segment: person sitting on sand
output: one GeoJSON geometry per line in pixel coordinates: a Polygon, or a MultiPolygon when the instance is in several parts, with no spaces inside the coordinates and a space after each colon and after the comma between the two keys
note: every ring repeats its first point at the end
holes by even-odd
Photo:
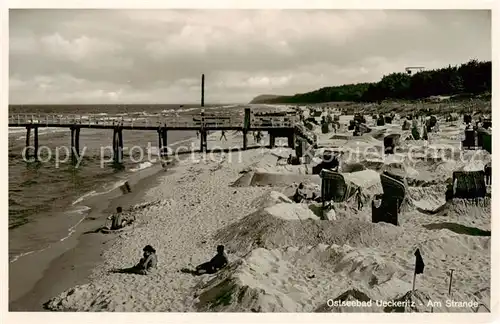
{"type": "Polygon", "coordinates": [[[140,274],[145,275],[151,272],[155,268],[157,267],[157,261],[156,250],[150,245],[148,245],[143,248],[143,256],[137,265],[130,268],[120,269],[114,269],[109,272],[115,273],[140,274]]]}
{"type": "Polygon", "coordinates": [[[123,207],[117,207],[116,209],[116,213],[108,217],[108,220],[111,220],[111,225],[110,229],[113,230],[117,230],[124,227],[126,225],[127,221],[123,219],[122,208],[123,207]]]}
{"type": "Polygon", "coordinates": [[[143,248],[143,256],[137,265],[132,268],[138,273],[146,275],[147,274],[153,269],[156,268],[157,264],[157,260],[156,251],[151,245],[148,245],[143,248]]]}
{"type": "Polygon", "coordinates": [[[289,160],[284,158],[286,157],[278,156],[277,157],[276,166],[281,165],[283,165],[283,162],[281,161],[285,161],[286,159],[286,161],[289,160]]]}
{"type": "Polygon", "coordinates": [[[313,192],[311,197],[310,200],[316,202],[321,202],[321,196],[319,195],[315,192],[313,192]]]}
{"type": "Polygon", "coordinates": [[[116,209],[116,213],[115,213],[106,219],[111,220],[111,226],[107,226],[108,229],[113,230],[118,230],[125,227],[126,226],[131,224],[136,220],[135,213],[131,218],[130,215],[125,215],[122,211],[122,207],[117,207],[116,209]]]}
{"type": "Polygon", "coordinates": [[[222,245],[218,245],[217,248],[217,254],[209,261],[201,264],[196,267],[195,274],[199,275],[202,274],[206,273],[207,274],[211,274],[215,273],[226,266],[228,263],[228,259],[224,251],[224,246],[222,245]]]}
{"type": "Polygon", "coordinates": [[[293,201],[296,203],[301,203],[302,201],[307,199],[307,196],[304,190],[304,186],[303,183],[300,183],[293,197],[293,201]]]}

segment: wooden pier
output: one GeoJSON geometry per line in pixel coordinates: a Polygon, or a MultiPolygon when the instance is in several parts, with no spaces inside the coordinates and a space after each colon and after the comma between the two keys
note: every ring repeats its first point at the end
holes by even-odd
{"type": "Polygon", "coordinates": [[[80,153],[80,140],[81,130],[88,128],[113,130],[113,154],[115,162],[120,163],[123,159],[124,136],[123,131],[151,130],[158,132],[158,146],[162,155],[166,155],[167,139],[168,131],[198,131],[200,135],[200,151],[207,152],[207,136],[209,131],[241,131],[243,135],[243,149],[247,149],[248,145],[247,136],[249,132],[260,131],[268,132],[270,136],[270,146],[274,148],[276,138],[283,137],[288,138],[288,145],[293,148],[295,140],[295,127],[298,117],[294,116],[255,116],[249,108],[245,108],[243,116],[236,115],[233,109],[230,114],[215,114],[205,113],[175,116],[167,116],[143,117],[137,118],[131,117],[115,116],[38,114],[38,115],[25,114],[9,115],[8,127],[25,127],[27,131],[26,142],[26,147],[33,149],[33,157],[37,160],[39,146],[38,129],[47,127],[62,128],[69,128],[71,136],[71,154],[77,157],[80,153]],[[32,132],[34,137],[34,147],[30,146],[30,139],[32,132]]]}
{"type": "Polygon", "coordinates": [[[158,145],[160,152],[160,156],[167,156],[167,132],[176,130],[181,131],[198,131],[200,136],[200,152],[207,152],[207,143],[208,131],[224,131],[228,130],[241,131],[243,135],[243,149],[247,149],[248,144],[247,136],[249,132],[258,131],[267,131],[270,136],[270,146],[275,147],[275,138],[282,137],[288,138],[288,145],[293,148],[295,140],[295,124],[298,120],[298,116],[284,116],[253,114],[250,108],[245,108],[243,116],[234,114],[237,112],[233,110],[229,113],[205,113],[204,102],[205,75],[201,77],[201,112],[197,114],[175,115],[159,115],[152,117],[136,117],[88,115],[26,114],[9,115],[9,127],[23,127],[27,128],[26,145],[26,154],[29,155],[28,148],[33,148],[33,157],[37,162],[39,148],[38,129],[44,127],[70,128],[71,134],[71,154],[73,158],[80,155],[80,132],[83,128],[106,129],[113,129],[113,158],[116,163],[121,163],[123,159],[123,149],[124,145],[123,130],[153,130],[158,132],[158,145]],[[31,129],[34,129],[34,147],[30,146],[31,129]]]}

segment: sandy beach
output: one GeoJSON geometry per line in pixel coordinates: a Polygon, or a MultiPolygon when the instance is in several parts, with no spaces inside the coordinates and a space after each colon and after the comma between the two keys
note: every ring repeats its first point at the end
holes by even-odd
{"type": "Polygon", "coordinates": [[[129,321],[137,313],[227,313],[309,313],[308,318],[330,317],[331,313],[455,313],[462,321],[468,313],[494,313],[492,296],[492,197],[493,65],[494,7],[490,2],[480,5],[438,6],[441,10],[376,6],[371,10],[331,4],[304,6],[203,6],[135,5],[88,8],[80,1],[75,6],[60,8],[10,7],[5,16],[6,80],[8,196],[8,311],[18,316],[42,314],[56,317],[63,313],[124,313],[129,321]]]}
{"type": "MultiPolygon", "coordinates": [[[[445,202],[446,185],[455,171],[481,171],[492,156],[485,151],[464,151],[461,158],[440,161],[424,159],[429,149],[445,145],[459,149],[462,127],[440,120],[440,131],[429,135],[429,141],[402,141],[400,147],[417,146],[415,161],[408,161],[403,153],[388,157],[359,154],[359,148],[372,147],[380,151],[384,134],[396,132],[406,136],[399,121],[379,127],[368,120],[373,132],[355,137],[345,129],[323,135],[319,126],[314,129],[320,147],[314,151],[316,161],[324,149],[334,147],[353,153],[366,170],[354,172],[341,172],[349,182],[360,187],[364,207],[359,211],[355,201],[336,203],[327,220],[321,220],[320,202],[295,203],[290,199],[299,183],[303,183],[308,193],[321,193],[321,178],[311,173],[311,165],[289,165],[278,162],[278,156],[285,158],[295,152],[287,147],[264,148],[228,153],[195,153],[183,159],[168,173],[157,175],[155,186],[140,193],[142,202],[150,205],[135,212],[137,220],[134,226],[106,244],[101,261],[95,263],[88,280],[44,301],[46,309],[56,311],[132,311],[181,312],[204,311],[231,312],[463,312],[486,311],[485,307],[474,307],[463,304],[449,304],[449,300],[460,302],[476,302],[490,308],[490,197],[475,202],[461,199],[445,202]],[[399,226],[371,222],[371,202],[376,194],[383,193],[379,175],[382,171],[398,169],[404,176],[407,187],[407,196],[399,216],[399,226]],[[195,276],[180,271],[184,268],[191,268],[212,258],[219,243],[225,245],[230,265],[215,274],[195,276]],[[158,268],[148,275],[114,273],[110,270],[132,267],[140,259],[143,247],[148,244],[156,248],[158,268]],[[416,277],[416,290],[412,293],[415,251],[418,247],[425,262],[425,272],[416,277]],[[333,300],[366,302],[360,307],[332,305],[333,300]],[[449,269],[454,269],[452,295],[448,294],[449,269]]],[[[220,132],[209,135],[209,147],[242,147],[242,134],[226,132],[227,140],[219,141],[220,132]]],[[[340,123],[345,125],[353,116],[341,116],[340,123]]],[[[345,169],[351,160],[341,164],[345,169]]],[[[255,144],[249,135],[249,145],[255,144]]]]}

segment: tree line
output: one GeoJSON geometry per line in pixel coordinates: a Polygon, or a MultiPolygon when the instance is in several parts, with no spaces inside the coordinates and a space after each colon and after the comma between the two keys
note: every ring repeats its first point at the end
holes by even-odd
{"type": "Polygon", "coordinates": [[[451,96],[462,94],[475,95],[487,93],[491,93],[492,81],[492,66],[491,61],[470,60],[469,62],[456,66],[449,66],[445,68],[421,71],[414,74],[402,73],[394,73],[383,76],[379,82],[373,83],[361,83],[322,88],[314,91],[290,96],[279,96],[272,98],[253,99],[252,103],[316,103],[338,101],[367,102],[379,102],[390,99],[409,100],[421,99],[437,95],[451,96]]]}

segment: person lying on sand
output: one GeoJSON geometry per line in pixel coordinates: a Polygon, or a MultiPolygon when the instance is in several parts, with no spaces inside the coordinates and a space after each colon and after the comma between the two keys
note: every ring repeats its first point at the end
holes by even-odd
{"type": "Polygon", "coordinates": [[[307,199],[307,196],[304,190],[304,186],[303,183],[300,183],[293,197],[293,201],[296,203],[301,203],[302,201],[307,199]]]}
{"type": "Polygon", "coordinates": [[[184,268],[179,271],[186,273],[189,273],[193,275],[212,274],[216,273],[216,272],[225,267],[228,263],[228,259],[224,251],[224,245],[217,245],[217,254],[209,261],[201,264],[196,267],[194,271],[189,269],[184,268]]]}

